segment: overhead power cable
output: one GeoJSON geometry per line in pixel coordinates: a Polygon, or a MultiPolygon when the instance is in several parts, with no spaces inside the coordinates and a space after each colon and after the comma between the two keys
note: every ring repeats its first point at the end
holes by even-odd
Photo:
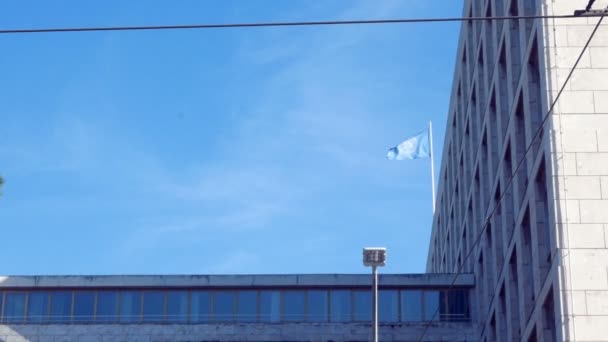
{"type": "MultiPolygon", "coordinates": [[[[325,26],[348,25],[367,25],[390,24],[430,23],[445,22],[480,21],[491,21],[525,19],[560,19],[579,18],[582,16],[575,14],[569,14],[565,15],[556,15],[508,16],[486,17],[456,17],[434,18],[379,19],[377,20],[352,20],[318,21],[280,22],[262,22],[240,23],[210,24],[168,25],[128,26],[73,27],[28,28],[4,29],[0,29],[0,34],[23,34],[46,33],[89,32],[118,31],[140,31],[163,30],[178,30],[211,29],[246,28],[267,27],[325,26]]],[[[584,17],[599,17],[603,15],[602,13],[592,13],[584,17]]]]}
{"type": "MultiPolygon", "coordinates": [[[[559,99],[591,42],[594,36],[598,30],[606,14],[602,14],[598,22],[591,33],[587,41],[563,83],[556,96],[549,107],[533,137],[525,150],[523,155],[512,174],[489,215],[485,219],[485,223],[476,239],[462,261],[452,281],[448,287],[448,290],[453,288],[459,276],[463,274],[463,268],[469,258],[475,250],[495,213],[501,204],[502,200],[507,192],[507,190],[513,183],[514,178],[526,160],[528,152],[530,151],[535,143],[536,139],[540,137],[544,129],[545,124],[552,113],[559,99]]],[[[440,308],[438,307],[423,331],[419,341],[422,342],[431,324],[439,313],[440,308]]],[[[526,193],[530,184],[529,181],[525,187],[526,193]]],[[[494,299],[496,292],[494,290],[494,294],[489,303],[491,303],[494,299]]],[[[500,169],[503,161],[497,168],[500,169]]]]}

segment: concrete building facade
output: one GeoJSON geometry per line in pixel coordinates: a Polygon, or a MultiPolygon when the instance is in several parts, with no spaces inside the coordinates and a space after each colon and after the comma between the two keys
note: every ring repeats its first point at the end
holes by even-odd
{"type": "MultiPolygon", "coordinates": [[[[564,19],[529,19],[498,21],[471,21],[463,23],[439,179],[438,193],[427,265],[427,272],[472,272],[476,279],[474,305],[480,329],[478,335],[479,341],[608,341],[608,19],[602,23],[567,84],[567,77],[600,18],[582,18],[564,19]],[[565,88],[555,106],[550,108],[563,84],[565,88]]],[[[587,6],[588,0],[470,0],[465,2],[464,15],[473,17],[494,16],[554,15],[570,14],[587,6]]],[[[597,0],[594,9],[606,9],[608,1],[597,0]]]]}
{"type": "MultiPolygon", "coordinates": [[[[140,341],[144,342],[177,341],[261,341],[273,342],[292,341],[369,341],[371,334],[371,275],[332,275],[144,276],[92,276],[0,277],[0,341],[65,342],[140,341]]],[[[469,295],[474,284],[473,275],[460,275],[453,287],[453,276],[435,274],[431,275],[381,275],[379,279],[379,303],[380,337],[382,341],[417,341],[426,329],[425,341],[474,341],[477,329],[470,317],[469,295]]]]}

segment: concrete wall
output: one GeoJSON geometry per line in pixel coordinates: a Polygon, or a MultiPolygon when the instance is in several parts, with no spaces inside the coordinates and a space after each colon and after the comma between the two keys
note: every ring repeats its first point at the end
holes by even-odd
{"type": "MultiPolygon", "coordinates": [[[[290,287],[308,287],[313,286],[344,287],[371,286],[371,273],[369,274],[314,274],[254,275],[135,275],[75,276],[0,276],[0,290],[4,288],[54,288],[59,287],[96,288],[100,287],[109,288],[114,287],[118,288],[131,287],[143,288],[148,287],[179,287],[183,288],[196,287],[290,287]]],[[[456,276],[448,274],[379,274],[379,285],[388,286],[434,287],[463,286],[474,286],[474,278],[472,274],[460,274],[456,276]]]]}
{"type": "MultiPolygon", "coordinates": [[[[476,317],[480,325],[480,339],[491,341],[608,341],[608,190],[608,34],[608,20],[603,24],[553,112],[536,138],[551,103],[599,18],[576,18],[572,19],[465,22],[462,27],[442,161],[439,177],[440,181],[427,266],[429,272],[473,272],[476,277],[476,317]]],[[[588,0],[467,0],[463,12],[464,16],[501,16],[547,14],[570,14],[587,6],[588,0]]],[[[608,0],[597,0],[594,8],[606,8],[608,0]]]]}
{"type": "MultiPolygon", "coordinates": [[[[340,324],[336,323],[314,324],[210,324],[200,325],[147,325],[143,324],[129,325],[0,325],[0,342],[147,342],[159,342],[238,341],[258,341],[274,342],[307,341],[313,342],[370,341],[370,324],[340,324]]],[[[434,323],[425,334],[424,341],[434,341],[475,342],[476,329],[469,323],[434,323]]],[[[426,325],[422,324],[399,324],[383,326],[380,331],[380,341],[419,342],[426,325]]]]}
{"type": "MultiPolygon", "coordinates": [[[[560,290],[561,306],[559,311],[563,338],[572,341],[608,341],[608,115],[608,18],[606,18],[591,43],[560,99],[552,117],[553,125],[551,148],[551,159],[555,162],[553,176],[554,210],[560,263],[555,281],[560,290]]],[[[556,96],[557,86],[562,84],[599,19],[590,17],[587,21],[575,19],[548,21],[545,28],[548,37],[546,45],[547,74],[552,84],[549,94],[551,99],[556,96]]],[[[560,14],[584,7],[586,0],[555,0],[547,2],[546,14],[560,14]]],[[[608,7],[608,0],[597,0],[594,8],[608,7]]]]}
{"type": "MultiPolygon", "coordinates": [[[[369,341],[371,326],[364,323],[231,323],[205,324],[0,324],[0,341],[63,342],[134,341],[156,342],[165,341],[250,341],[268,342],[311,341],[369,341]]],[[[280,289],[289,288],[307,288],[327,287],[331,288],[371,286],[371,276],[367,274],[322,274],[318,275],[190,275],[102,276],[14,276],[0,277],[0,291],[15,291],[53,289],[104,289],[113,288],[128,289],[157,288],[161,289],[180,288],[260,288],[271,287],[280,289]]],[[[380,276],[380,284],[386,286],[398,286],[402,288],[448,288],[455,278],[452,274],[422,274],[400,275],[386,274],[380,276]]],[[[475,341],[476,327],[471,323],[432,322],[426,331],[424,341],[475,341]]],[[[380,337],[382,341],[418,342],[427,326],[427,322],[409,323],[381,324],[380,337]]],[[[474,278],[470,273],[456,276],[455,285],[471,289],[474,285],[474,278]]]]}

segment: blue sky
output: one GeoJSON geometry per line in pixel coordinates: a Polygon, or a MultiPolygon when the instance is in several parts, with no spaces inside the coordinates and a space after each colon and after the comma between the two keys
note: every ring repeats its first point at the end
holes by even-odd
{"type": "MultiPolygon", "coordinates": [[[[436,156],[441,154],[459,27],[456,23],[435,24],[172,31],[79,33],[0,36],[0,171],[6,182],[0,202],[1,274],[239,273],[368,273],[361,263],[362,246],[386,246],[389,250],[387,272],[424,272],[431,222],[429,160],[387,161],[386,150],[434,122],[436,156]]],[[[261,1],[171,1],[167,0],[41,1],[0,1],[1,28],[209,23],[459,16],[461,1],[261,1]]]]}

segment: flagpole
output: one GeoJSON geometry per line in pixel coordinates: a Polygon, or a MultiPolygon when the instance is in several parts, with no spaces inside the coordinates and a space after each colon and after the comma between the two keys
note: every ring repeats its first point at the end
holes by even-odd
{"type": "Polygon", "coordinates": [[[429,136],[430,154],[431,174],[432,196],[432,211],[434,216],[435,210],[436,201],[435,198],[435,180],[434,159],[433,143],[432,128],[432,123],[433,122],[429,121],[429,136]]]}

